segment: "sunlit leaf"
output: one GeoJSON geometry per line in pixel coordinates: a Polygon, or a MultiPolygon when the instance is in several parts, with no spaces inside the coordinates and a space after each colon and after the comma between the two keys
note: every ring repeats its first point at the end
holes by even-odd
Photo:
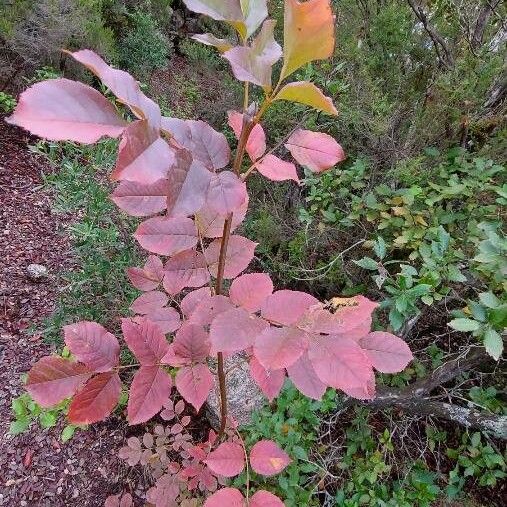
{"type": "Polygon", "coordinates": [[[273,100],[283,100],[301,103],[322,111],[332,115],[337,115],[338,113],[333,103],[331,98],[325,96],[320,89],[310,82],[303,81],[286,84],[277,94],[273,100]]]}
{"type": "MultiPolygon", "coordinates": [[[[195,218],[197,226],[201,235],[206,238],[217,238],[222,237],[224,225],[226,217],[217,213],[216,211],[211,210],[209,206],[205,205],[199,211],[196,215],[195,218]]],[[[233,214],[231,226],[231,233],[241,224],[245,217],[248,209],[249,200],[247,195],[245,202],[233,214]]]]}
{"type": "Polygon", "coordinates": [[[142,423],[148,421],[162,409],[163,405],[167,400],[170,394],[172,383],[170,375],[157,365],[152,366],[143,366],[136,372],[130,389],[127,410],[129,424],[133,425],[142,423]]]}
{"type": "Polygon", "coordinates": [[[303,2],[296,0],[286,0],[284,15],[284,62],[281,74],[282,80],[304,65],[312,61],[329,58],[333,54],[334,46],[334,17],[331,10],[330,0],[310,0],[303,2]]]}
{"type": "Polygon", "coordinates": [[[204,503],[204,507],[245,507],[245,501],[243,496],[241,492],[235,488],[227,487],[220,489],[207,498],[204,503]]]}
{"type": "Polygon", "coordinates": [[[171,295],[178,294],[184,287],[200,287],[209,282],[210,276],[205,259],[202,253],[192,250],[188,250],[171,257],[166,263],[164,269],[165,274],[163,282],[164,289],[171,295]]]}
{"type": "Polygon", "coordinates": [[[298,390],[305,395],[313,399],[320,400],[324,394],[327,386],[319,379],[308,357],[307,353],[304,353],[299,359],[287,368],[287,372],[290,379],[298,390]]]}
{"type": "Polygon", "coordinates": [[[48,356],[42,358],[34,364],[28,374],[26,386],[27,391],[36,402],[43,407],[51,407],[71,396],[88,380],[93,373],[89,368],[82,364],[56,356],[48,356]]]}
{"type": "Polygon", "coordinates": [[[206,198],[206,205],[213,211],[220,215],[225,216],[240,209],[247,197],[246,184],[232,172],[228,171],[223,171],[212,176],[206,198]]]}
{"type": "Polygon", "coordinates": [[[274,494],[264,490],[257,490],[254,494],[250,499],[249,507],[284,507],[284,503],[274,494]]]}
{"type": "Polygon", "coordinates": [[[164,275],[163,264],[159,257],[150,254],[143,268],[132,267],[127,269],[127,274],[132,284],[141,291],[151,291],[157,288],[161,282],[164,275]]]}
{"type": "Polygon", "coordinates": [[[207,365],[202,363],[194,365],[180,368],[176,376],[175,383],[179,393],[189,403],[198,411],[206,400],[214,384],[212,375],[207,365]]]}
{"type": "Polygon", "coordinates": [[[16,108],[11,116],[6,118],[7,122],[23,128],[40,137],[55,141],[74,141],[86,144],[94,143],[102,137],[118,137],[125,129],[126,123],[117,113],[111,103],[96,90],[84,84],[66,79],[54,79],[36,83],[21,94],[16,108]]]}
{"type": "Polygon", "coordinates": [[[208,298],[203,297],[190,316],[189,321],[190,322],[204,326],[206,326],[210,324],[216,316],[233,308],[234,308],[228,297],[221,295],[215,295],[208,298]]]}
{"type": "Polygon", "coordinates": [[[135,322],[130,319],[122,319],[121,325],[124,338],[129,348],[134,354],[141,364],[146,365],[156,365],[167,352],[169,344],[166,339],[165,336],[157,325],[147,319],[143,319],[139,322],[135,322]]]}
{"type": "MultiPolygon", "coordinates": [[[[245,148],[251,160],[255,161],[261,157],[266,150],[266,138],[265,133],[261,125],[257,123],[250,132],[245,148]]],[[[236,137],[239,141],[243,127],[243,114],[235,111],[228,111],[228,121],[229,125],[233,130],[236,137]]]]}
{"type": "Polygon", "coordinates": [[[209,287],[202,287],[202,288],[189,292],[182,300],[180,304],[181,309],[184,315],[188,318],[192,315],[198,305],[204,300],[210,300],[211,296],[211,291],[209,287]]]}
{"type": "Polygon", "coordinates": [[[345,159],[345,155],[343,149],[332,137],[327,134],[306,130],[298,129],[290,136],[285,145],[297,162],[315,172],[321,172],[332,167],[339,162],[345,159]]]}
{"type": "Polygon", "coordinates": [[[240,444],[231,442],[222,442],[216,449],[209,453],[206,460],[204,461],[213,472],[224,477],[233,477],[239,475],[243,470],[245,466],[245,461],[244,450],[240,444]]]}
{"type": "Polygon", "coordinates": [[[161,308],[158,308],[146,314],[146,319],[157,325],[161,331],[165,334],[170,333],[174,331],[179,328],[181,324],[181,320],[178,311],[171,307],[165,307],[161,308]]]}
{"type": "Polygon", "coordinates": [[[169,189],[168,183],[167,179],[160,179],[150,184],[144,184],[132,181],[122,181],[111,194],[111,198],[117,206],[131,216],[140,217],[144,217],[156,214],[166,209],[166,201],[169,189]]]}
{"type": "Polygon", "coordinates": [[[241,20],[243,16],[240,5],[239,0],[183,0],[188,9],[194,12],[203,14],[220,21],[241,20]]]}
{"type": "Polygon", "coordinates": [[[77,323],[64,326],[64,334],[65,344],[78,361],[84,363],[87,367],[96,372],[106,372],[118,365],[120,348],[117,338],[106,330],[103,326],[95,322],[86,321],[82,321],[77,323]]]}
{"type": "Polygon", "coordinates": [[[254,471],[264,476],[271,476],[279,473],[291,463],[291,460],[287,453],[280,448],[273,440],[260,440],[252,448],[250,452],[250,463],[254,471]]]}
{"type": "Polygon", "coordinates": [[[208,338],[208,334],[203,327],[195,324],[185,323],[176,333],[173,343],[173,351],[175,355],[184,360],[186,364],[201,362],[205,361],[210,351],[210,343],[208,338]]]}
{"type": "Polygon", "coordinates": [[[262,317],[277,324],[290,325],[296,323],[301,317],[310,307],[319,303],[318,300],[309,294],[300,291],[284,290],[280,290],[267,297],[262,306],[261,311],[262,317]]]}
{"type": "Polygon", "coordinates": [[[105,419],[113,410],[117,404],[121,393],[121,381],[117,372],[106,372],[95,376],[86,383],[84,387],[73,399],[69,407],[68,418],[71,423],[80,425],[83,424],[91,424],[105,419]]]}
{"type": "Polygon", "coordinates": [[[250,273],[241,276],[233,280],[229,292],[230,298],[233,303],[244,308],[250,312],[255,312],[259,310],[267,297],[273,293],[273,283],[270,277],[267,273],[250,273]]]}
{"type": "Polygon", "coordinates": [[[363,348],[370,359],[374,368],[383,373],[396,373],[403,370],[413,358],[413,355],[405,341],[390,333],[377,331],[370,333],[359,341],[359,345],[363,348]]]}
{"type": "Polygon", "coordinates": [[[144,293],[134,300],[130,307],[130,310],[135,313],[143,315],[150,313],[166,305],[169,299],[167,295],[163,292],[154,290],[144,293]]]}
{"type": "MultiPolygon", "coordinates": [[[[234,278],[247,268],[254,255],[254,251],[257,243],[238,235],[232,235],[229,240],[225,261],[224,278],[229,279],[234,278]]],[[[204,253],[211,273],[215,277],[217,277],[221,240],[214,240],[206,249],[204,253]]]]}
{"type": "Polygon", "coordinates": [[[250,375],[270,402],[277,397],[283,385],[285,378],[285,370],[283,369],[268,371],[264,368],[254,356],[252,356],[249,363],[250,369],[250,375]]]}
{"type": "Polygon", "coordinates": [[[197,34],[192,36],[191,38],[206,45],[215,47],[218,51],[222,53],[232,48],[233,46],[231,42],[226,39],[220,39],[216,37],[210,33],[205,33],[203,34],[197,34]]]}
{"type": "Polygon", "coordinates": [[[292,163],[284,161],[272,154],[267,154],[255,163],[255,167],[260,174],[273,181],[280,181],[293,180],[298,183],[299,183],[296,166],[292,163]]]}
{"type": "Polygon", "coordinates": [[[255,338],[254,353],[261,364],[268,370],[274,370],[288,367],[299,359],[306,349],[307,345],[307,338],[306,333],[298,329],[288,327],[280,328],[271,326],[267,328],[255,338]]]}

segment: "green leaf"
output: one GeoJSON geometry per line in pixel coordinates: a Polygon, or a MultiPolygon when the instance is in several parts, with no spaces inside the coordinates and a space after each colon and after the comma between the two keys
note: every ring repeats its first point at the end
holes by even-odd
{"type": "Polygon", "coordinates": [[[380,235],[374,243],[373,248],[376,254],[381,260],[385,257],[386,253],[386,244],[384,240],[380,235]]]}
{"type": "Polygon", "coordinates": [[[43,429],[44,428],[49,428],[55,426],[57,421],[57,415],[53,412],[42,412],[39,416],[39,421],[43,429]]]}
{"type": "Polygon", "coordinates": [[[466,332],[477,331],[480,327],[478,322],[474,320],[467,318],[458,318],[452,320],[449,324],[449,326],[458,331],[466,332]]]}
{"type": "Polygon", "coordinates": [[[389,321],[394,330],[395,331],[399,330],[402,326],[405,320],[402,314],[395,309],[394,308],[390,310],[389,315],[389,321]]]}
{"type": "Polygon", "coordinates": [[[491,292],[485,292],[479,294],[479,299],[483,305],[484,305],[489,308],[496,308],[501,305],[501,301],[491,292]]]}
{"type": "Polygon", "coordinates": [[[496,360],[500,358],[503,352],[503,342],[502,338],[494,329],[488,328],[485,333],[483,338],[483,342],[486,350],[488,354],[496,360]]]}
{"type": "Polygon", "coordinates": [[[28,418],[21,418],[14,421],[10,423],[9,433],[13,435],[17,435],[23,432],[28,428],[30,423],[30,419],[28,418]]]}
{"type": "Polygon", "coordinates": [[[462,283],[467,281],[467,279],[461,272],[459,268],[455,265],[449,265],[448,268],[448,277],[450,281],[458,282],[462,283]]]}
{"type": "Polygon", "coordinates": [[[507,304],[504,304],[499,307],[495,308],[489,310],[488,321],[493,325],[502,328],[507,326],[507,304]]]}
{"type": "Polygon", "coordinates": [[[365,269],[372,270],[377,270],[378,268],[378,263],[373,259],[369,257],[364,257],[364,258],[357,260],[352,261],[357,265],[365,269]]]}
{"type": "Polygon", "coordinates": [[[76,428],[76,426],[72,425],[66,425],[62,431],[61,436],[61,441],[64,443],[71,439],[73,436],[75,432],[76,428]]]}

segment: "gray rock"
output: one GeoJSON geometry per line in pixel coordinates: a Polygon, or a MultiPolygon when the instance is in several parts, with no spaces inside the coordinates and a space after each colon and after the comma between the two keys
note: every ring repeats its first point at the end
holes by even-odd
{"type": "MultiPolygon", "coordinates": [[[[247,358],[242,354],[237,354],[225,360],[225,369],[227,373],[226,380],[227,389],[228,411],[231,416],[241,425],[249,423],[253,412],[263,407],[267,401],[249,374],[249,367],[247,358]]],[[[207,402],[207,415],[211,425],[215,428],[219,428],[220,418],[220,398],[218,386],[210,393],[207,402]]],[[[216,369],[216,364],[211,365],[216,369]]]]}
{"type": "Polygon", "coordinates": [[[48,277],[48,269],[44,265],[38,264],[31,264],[27,266],[26,271],[29,278],[34,281],[39,281],[44,278],[48,277]]]}

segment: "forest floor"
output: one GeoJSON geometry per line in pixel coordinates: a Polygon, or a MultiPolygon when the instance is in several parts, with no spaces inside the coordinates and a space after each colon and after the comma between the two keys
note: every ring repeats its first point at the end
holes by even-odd
{"type": "Polygon", "coordinates": [[[77,431],[74,437],[64,445],[60,443],[61,423],[50,429],[43,429],[34,422],[29,432],[13,437],[8,431],[11,418],[11,399],[22,393],[21,377],[40,357],[53,353],[55,348],[30,331],[53,311],[58,294],[58,273],[72,265],[69,243],[62,229],[73,218],[51,213],[51,196],[42,190],[42,175],[50,173],[53,169],[43,158],[30,152],[27,146],[36,140],[22,130],[8,125],[0,117],[0,252],[0,361],[2,365],[0,379],[0,506],[12,506],[61,507],[101,505],[109,494],[117,492],[117,482],[124,482],[125,468],[115,455],[124,438],[125,426],[113,418],[86,431],[77,431]],[[41,264],[47,268],[47,275],[35,281],[26,273],[29,264],[41,264]]]}

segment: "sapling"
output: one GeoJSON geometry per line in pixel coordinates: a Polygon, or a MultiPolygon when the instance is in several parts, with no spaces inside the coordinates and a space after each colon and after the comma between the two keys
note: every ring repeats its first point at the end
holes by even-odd
{"type": "MultiPolygon", "coordinates": [[[[173,384],[183,399],[199,411],[216,382],[220,391],[221,413],[219,435],[193,456],[210,473],[202,480],[214,483],[213,475],[225,477],[237,476],[248,462],[241,443],[225,436],[229,433],[224,356],[241,353],[248,358],[251,376],[270,401],[277,396],[287,375],[302,394],[318,400],[330,386],[362,400],[375,396],[374,369],[385,373],[400,372],[413,357],[405,341],[387,332],[371,331],[372,314],[377,304],[362,296],[337,298],[323,304],[306,292],[275,289],[268,273],[243,273],[252,261],[257,243],[234,232],[243,221],[249,204],[246,181],[258,174],[272,181],[299,180],[296,165],[268,151],[262,119],[269,107],[278,100],[299,102],[330,115],[338,114],[332,100],[311,82],[287,79],[307,63],[331,57],[334,47],[334,21],[329,0],[285,0],[284,49],[274,40],[275,21],[267,19],[266,0],[239,1],[184,0],[188,8],[233,26],[240,41],[218,39],[209,33],[193,36],[196,40],[215,47],[230,64],[234,76],[245,84],[243,111],[230,111],[227,119],[238,141],[233,155],[224,135],[202,120],[186,120],[162,116],[158,105],[145,95],[132,75],[110,66],[90,49],[66,53],[94,73],[117,99],[114,104],[91,86],[63,78],[38,82],[23,93],[9,122],[47,139],[92,144],[104,137],[120,138],[118,157],[110,178],[117,183],[111,199],[126,213],[143,219],[133,237],[150,254],[144,266],[128,269],[129,280],[143,293],[130,307],[135,316],[122,319],[123,339],[138,361],[129,392],[127,415],[130,424],[143,424],[167,407],[173,384]],[[262,87],[263,101],[250,103],[249,86],[262,87]],[[273,68],[281,58],[283,64],[273,85],[273,68]],[[209,358],[216,359],[216,375],[209,368],[209,358]],[[118,104],[125,105],[130,114],[120,115],[118,104]],[[224,290],[224,280],[231,281],[228,295],[224,290]],[[167,368],[176,369],[174,381],[167,368]]],[[[83,321],[64,327],[64,338],[73,358],[43,357],[30,370],[26,387],[35,401],[46,408],[72,397],[68,417],[73,424],[89,424],[105,419],[114,409],[122,391],[118,339],[97,323],[83,321]]],[[[329,135],[299,128],[290,133],[282,143],[297,163],[316,173],[329,169],[346,158],[340,145],[329,135]]],[[[250,467],[265,476],[281,471],[291,459],[273,442],[261,441],[250,450],[250,467]]],[[[249,497],[247,484],[247,498],[236,488],[217,489],[205,502],[206,507],[233,505],[284,505],[273,494],[261,490],[249,497]]]]}

